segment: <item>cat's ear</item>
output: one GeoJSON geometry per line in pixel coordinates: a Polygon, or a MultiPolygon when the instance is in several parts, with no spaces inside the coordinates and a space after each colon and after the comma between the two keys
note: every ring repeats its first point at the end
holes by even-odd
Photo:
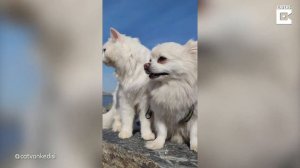
{"type": "Polygon", "coordinates": [[[187,52],[188,52],[193,55],[196,56],[197,56],[197,45],[198,45],[197,41],[191,40],[190,40],[184,45],[186,48],[187,52]]]}
{"type": "Polygon", "coordinates": [[[122,36],[116,29],[112,28],[110,28],[110,35],[111,39],[116,40],[114,41],[121,40],[122,36]]]}

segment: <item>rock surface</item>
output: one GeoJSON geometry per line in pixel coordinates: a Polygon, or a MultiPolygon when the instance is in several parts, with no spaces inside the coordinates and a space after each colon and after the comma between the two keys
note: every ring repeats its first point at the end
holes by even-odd
{"type": "Polygon", "coordinates": [[[181,144],[181,145],[169,142],[166,143],[164,148],[160,150],[150,150],[144,147],[145,142],[141,137],[139,132],[136,132],[131,138],[123,140],[119,138],[117,134],[109,130],[103,130],[103,167],[106,168],[118,167],[135,168],[160,168],[170,168],[168,167],[177,168],[186,168],[197,167],[197,154],[189,149],[186,144],[181,144]]]}

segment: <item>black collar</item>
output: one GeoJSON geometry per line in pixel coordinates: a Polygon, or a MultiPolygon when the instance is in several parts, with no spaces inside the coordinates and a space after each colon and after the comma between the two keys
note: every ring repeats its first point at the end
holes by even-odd
{"type": "MultiPolygon", "coordinates": [[[[187,115],[181,120],[180,119],[179,123],[185,123],[189,121],[193,115],[194,111],[194,103],[189,109],[189,111],[187,115]]],[[[147,111],[145,115],[146,118],[149,119],[152,117],[153,112],[150,108],[150,106],[149,106],[147,111]]]]}
{"type": "Polygon", "coordinates": [[[193,115],[194,111],[194,103],[189,109],[189,111],[187,115],[181,120],[180,121],[179,123],[185,123],[189,121],[193,115]]]}

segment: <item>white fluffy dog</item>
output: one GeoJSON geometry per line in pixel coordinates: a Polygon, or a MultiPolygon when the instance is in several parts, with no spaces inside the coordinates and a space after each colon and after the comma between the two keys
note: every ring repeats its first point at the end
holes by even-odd
{"type": "Polygon", "coordinates": [[[150,62],[144,65],[144,68],[150,79],[149,85],[150,103],[150,107],[154,114],[154,124],[157,134],[157,138],[153,141],[146,142],[146,147],[150,149],[159,149],[164,146],[166,139],[171,138],[171,140],[181,144],[184,141],[189,141],[191,150],[197,151],[197,42],[190,40],[184,45],[171,42],[161,44],[155,47],[152,51],[150,62]]]}
{"type": "Polygon", "coordinates": [[[139,117],[141,125],[141,137],[146,140],[154,139],[156,137],[152,132],[150,122],[145,116],[148,109],[147,96],[145,93],[149,79],[143,70],[143,66],[150,58],[150,51],[146,47],[141,44],[137,38],[132,38],[119,33],[116,29],[111,28],[111,38],[104,44],[103,51],[104,55],[103,62],[107,65],[114,67],[118,81],[118,86],[114,95],[114,100],[113,105],[110,111],[103,115],[103,128],[110,128],[113,121],[113,131],[120,131],[118,136],[122,139],[132,137],[133,125],[135,115],[139,110],[139,117]]]}

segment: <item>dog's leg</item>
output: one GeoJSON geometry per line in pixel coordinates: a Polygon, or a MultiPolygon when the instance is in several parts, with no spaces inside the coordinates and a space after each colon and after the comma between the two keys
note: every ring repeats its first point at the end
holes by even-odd
{"type": "Polygon", "coordinates": [[[128,138],[130,138],[132,136],[133,128],[133,123],[135,115],[135,113],[134,109],[127,101],[125,97],[121,99],[120,100],[120,110],[122,125],[120,133],[118,134],[119,138],[123,139],[128,138]]]}
{"type": "Polygon", "coordinates": [[[140,113],[139,120],[140,118],[141,128],[141,135],[144,140],[154,140],[155,138],[155,136],[151,129],[151,123],[149,118],[148,120],[145,116],[145,113],[140,113]]]}
{"type": "Polygon", "coordinates": [[[191,126],[190,133],[190,149],[196,151],[196,153],[198,148],[197,143],[198,139],[197,138],[197,120],[193,121],[193,122],[191,126]]]}
{"type": "Polygon", "coordinates": [[[163,148],[163,147],[165,143],[165,141],[167,137],[167,128],[165,124],[163,122],[159,121],[155,121],[155,127],[157,131],[157,136],[155,140],[154,141],[150,141],[146,142],[146,146],[145,147],[149,149],[159,149],[163,148]]]}
{"type": "Polygon", "coordinates": [[[155,136],[151,129],[151,123],[150,119],[148,119],[147,120],[146,115],[148,108],[148,107],[146,99],[144,100],[146,101],[141,101],[140,106],[140,112],[139,117],[141,125],[141,135],[144,140],[154,140],[155,138],[155,136]]]}
{"type": "Polygon", "coordinates": [[[183,142],[183,137],[179,134],[181,133],[177,132],[171,137],[171,142],[176,142],[174,143],[182,144],[183,142]]]}

